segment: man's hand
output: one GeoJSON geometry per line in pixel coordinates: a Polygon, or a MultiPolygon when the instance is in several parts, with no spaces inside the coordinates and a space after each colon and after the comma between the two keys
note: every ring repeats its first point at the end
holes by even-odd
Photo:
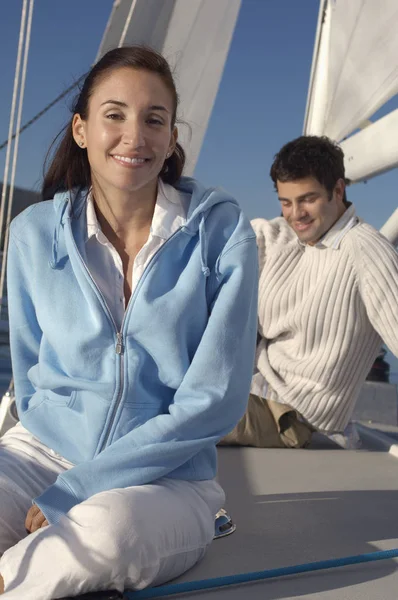
{"type": "Polygon", "coordinates": [[[49,524],[45,517],[37,505],[32,505],[27,514],[25,522],[25,529],[30,533],[36,532],[35,531],[48,525],[49,524]]]}

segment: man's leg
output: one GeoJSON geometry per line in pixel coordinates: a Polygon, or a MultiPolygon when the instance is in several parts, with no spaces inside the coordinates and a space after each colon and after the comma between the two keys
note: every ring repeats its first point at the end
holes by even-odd
{"type": "Polygon", "coordinates": [[[253,394],[250,394],[247,408],[245,413],[233,431],[231,432],[220,441],[218,445],[234,445],[245,446],[282,448],[284,445],[280,437],[278,429],[274,418],[266,400],[253,394]]]}
{"type": "Polygon", "coordinates": [[[219,445],[228,445],[251,446],[265,448],[297,448],[304,447],[308,444],[312,434],[312,428],[299,420],[298,413],[288,405],[271,401],[250,393],[247,409],[242,418],[232,432],[219,441],[219,445]]]}
{"type": "Polygon", "coordinates": [[[4,600],[48,600],[76,595],[98,590],[113,589],[121,591],[125,588],[140,589],[148,586],[161,584],[182,574],[203,557],[213,538],[214,532],[214,516],[224,503],[225,495],[216,481],[190,482],[168,479],[163,479],[151,484],[103,492],[74,507],[55,525],[50,525],[30,535],[5,553],[0,562],[0,569],[5,585],[4,600]]]}
{"type": "Polygon", "coordinates": [[[304,448],[309,445],[312,435],[315,430],[314,428],[302,419],[298,412],[288,405],[269,400],[266,401],[273,416],[279,435],[284,447],[293,448],[304,448]]]}

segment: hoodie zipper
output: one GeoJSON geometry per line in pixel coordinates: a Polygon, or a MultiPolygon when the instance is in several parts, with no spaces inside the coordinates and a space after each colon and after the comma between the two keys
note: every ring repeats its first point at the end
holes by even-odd
{"type": "MultiPolygon", "coordinates": [[[[124,348],[122,330],[125,314],[123,318],[120,331],[118,331],[117,325],[102,293],[96,283],[83,259],[75,241],[72,231],[70,231],[72,241],[78,257],[79,258],[88,277],[91,281],[93,286],[96,291],[99,300],[108,318],[116,333],[116,338],[115,351],[117,356],[119,356],[119,385],[117,391],[115,404],[118,406],[123,393],[124,361],[124,348]]],[[[115,409],[112,413],[111,422],[104,440],[98,453],[103,450],[109,437],[109,432],[113,422],[116,411],[115,409]]],[[[129,303],[124,313],[126,314],[129,303]]]]}
{"type": "Polygon", "coordinates": [[[121,331],[117,333],[116,353],[120,356],[120,385],[118,393],[112,412],[111,418],[108,425],[107,431],[100,449],[99,452],[105,449],[109,440],[110,435],[121,400],[124,390],[124,350],[123,327],[127,314],[134,302],[140,288],[147,274],[154,263],[158,256],[171,241],[183,228],[181,227],[175,231],[154,254],[146,266],[134,291],[129,301],[125,311],[121,326],[121,331]]]}
{"type": "Polygon", "coordinates": [[[94,287],[106,313],[116,332],[116,340],[115,351],[117,356],[119,356],[119,387],[109,423],[102,443],[98,453],[104,450],[109,440],[111,430],[114,423],[116,414],[119,407],[124,390],[124,349],[123,328],[126,318],[127,313],[133,303],[142,283],[157,257],[174,237],[184,228],[182,226],[174,232],[154,254],[146,266],[134,291],[130,298],[127,306],[125,310],[120,329],[120,331],[118,331],[115,321],[102,293],[96,283],[83,259],[75,241],[72,230],[70,230],[71,237],[77,254],[86,272],[94,287]]]}
{"type": "Polygon", "coordinates": [[[122,333],[120,332],[117,333],[116,353],[117,354],[122,355],[123,353],[123,340],[122,333]]]}

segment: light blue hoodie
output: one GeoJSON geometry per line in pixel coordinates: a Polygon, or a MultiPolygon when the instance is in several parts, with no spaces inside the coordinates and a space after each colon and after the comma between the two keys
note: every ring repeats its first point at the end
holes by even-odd
{"type": "Polygon", "coordinates": [[[50,523],[54,523],[73,506],[104,490],[146,484],[162,477],[195,480],[212,479],[216,473],[216,442],[233,428],[245,410],[253,367],[257,322],[257,253],[255,235],[235,200],[219,189],[206,189],[193,179],[183,178],[176,187],[192,195],[186,224],[173,234],[149,262],[129,302],[120,333],[116,328],[110,313],[84,262],[84,237],[86,233],[85,192],[57,194],[54,199],[31,206],[12,222],[8,266],[8,293],[12,360],[18,411],[22,424],[45,444],[75,464],[35,500],[50,523]]]}

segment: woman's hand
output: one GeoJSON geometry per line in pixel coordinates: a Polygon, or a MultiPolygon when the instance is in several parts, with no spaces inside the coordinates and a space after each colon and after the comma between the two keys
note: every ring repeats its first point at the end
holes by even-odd
{"type": "Polygon", "coordinates": [[[45,517],[37,505],[32,505],[27,514],[25,522],[25,529],[30,533],[36,532],[35,531],[48,525],[49,524],[45,517]]]}

